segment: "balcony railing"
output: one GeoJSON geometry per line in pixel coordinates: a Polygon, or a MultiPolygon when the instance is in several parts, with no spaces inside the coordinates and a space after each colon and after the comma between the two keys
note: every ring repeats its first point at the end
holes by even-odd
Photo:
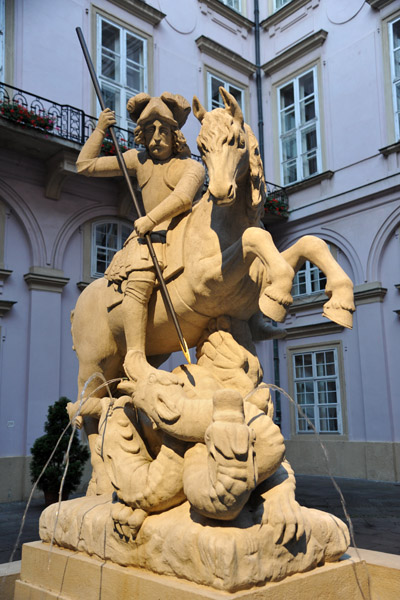
{"type": "MultiPolygon", "coordinates": [[[[8,118],[24,126],[44,130],[46,134],[83,145],[95,128],[98,119],[73,106],[58,103],[48,99],[0,82],[0,116],[2,110],[6,109],[8,118]],[[10,114],[10,108],[14,105],[25,109],[19,121],[17,114],[10,114]],[[44,119],[44,124],[50,124],[49,128],[41,125],[40,118],[44,119]],[[29,115],[33,115],[32,122],[29,122],[29,115]]],[[[123,146],[135,147],[133,131],[115,127],[116,136],[119,143],[123,146]]]]}
{"type": "MultiPolygon", "coordinates": [[[[87,114],[82,110],[72,106],[58,103],[48,99],[0,82],[0,115],[21,126],[35,129],[45,132],[47,136],[52,136],[83,145],[96,127],[97,118],[87,114]]],[[[267,181],[267,198],[265,204],[263,222],[268,223],[287,218],[288,214],[288,198],[284,188],[267,181]]],[[[138,147],[134,140],[133,131],[114,126],[116,137],[122,149],[127,148],[138,147]]],[[[192,153],[193,160],[201,161],[201,156],[192,153]]]]}
{"type": "Polygon", "coordinates": [[[267,190],[266,200],[264,206],[264,211],[263,222],[267,224],[286,219],[288,218],[288,197],[284,188],[271,182],[266,181],[267,190]]]}

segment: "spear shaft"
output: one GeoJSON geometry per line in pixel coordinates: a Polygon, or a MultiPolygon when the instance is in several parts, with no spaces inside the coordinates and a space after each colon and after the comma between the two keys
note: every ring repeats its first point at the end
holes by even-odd
{"type": "MultiPolygon", "coordinates": [[[[151,239],[150,233],[145,233],[144,238],[148,247],[151,258],[153,262],[163,298],[167,310],[171,317],[178,335],[179,340],[182,351],[188,363],[191,363],[188,347],[184,337],[163,276],[159,263],[157,259],[151,239]]],[[[139,217],[144,216],[136,197],[128,171],[113,127],[112,125],[109,129],[114,146],[115,146],[117,159],[128,188],[129,193],[139,217]]],[[[106,108],[99,83],[81,28],[77,26],[76,31],[87,64],[94,88],[102,110],[106,108]]]]}

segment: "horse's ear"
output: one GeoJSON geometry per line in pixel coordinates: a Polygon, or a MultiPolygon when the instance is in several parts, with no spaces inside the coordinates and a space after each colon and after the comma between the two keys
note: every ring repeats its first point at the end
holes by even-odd
{"type": "Polygon", "coordinates": [[[193,109],[193,113],[200,122],[201,124],[206,113],[205,109],[202,105],[197,97],[198,96],[194,96],[192,105],[193,109]]]}
{"type": "Polygon", "coordinates": [[[222,87],[219,87],[219,91],[223,99],[225,106],[226,110],[231,114],[234,119],[240,122],[241,126],[243,126],[244,120],[243,114],[241,109],[238,103],[234,97],[222,87]]]}

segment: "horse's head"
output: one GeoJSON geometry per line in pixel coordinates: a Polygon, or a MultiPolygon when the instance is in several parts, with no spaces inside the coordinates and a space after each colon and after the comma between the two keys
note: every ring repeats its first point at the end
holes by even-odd
{"type": "Polygon", "coordinates": [[[248,137],[245,128],[242,111],[234,97],[221,87],[219,89],[225,105],[225,109],[219,108],[207,113],[196,96],[193,100],[193,112],[202,125],[197,141],[199,150],[207,167],[209,178],[209,192],[217,204],[230,204],[235,201],[237,185],[247,174],[249,165],[248,137]]]}

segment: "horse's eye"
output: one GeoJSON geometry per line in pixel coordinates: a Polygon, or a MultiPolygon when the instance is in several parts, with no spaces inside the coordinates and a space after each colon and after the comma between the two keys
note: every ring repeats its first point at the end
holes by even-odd
{"type": "Polygon", "coordinates": [[[238,147],[242,149],[245,148],[245,142],[243,138],[241,136],[238,141],[238,147]]]}
{"type": "Polygon", "coordinates": [[[207,153],[208,151],[208,149],[206,145],[202,142],[201,144],[201,148],[204,153],[207,153]]]}

